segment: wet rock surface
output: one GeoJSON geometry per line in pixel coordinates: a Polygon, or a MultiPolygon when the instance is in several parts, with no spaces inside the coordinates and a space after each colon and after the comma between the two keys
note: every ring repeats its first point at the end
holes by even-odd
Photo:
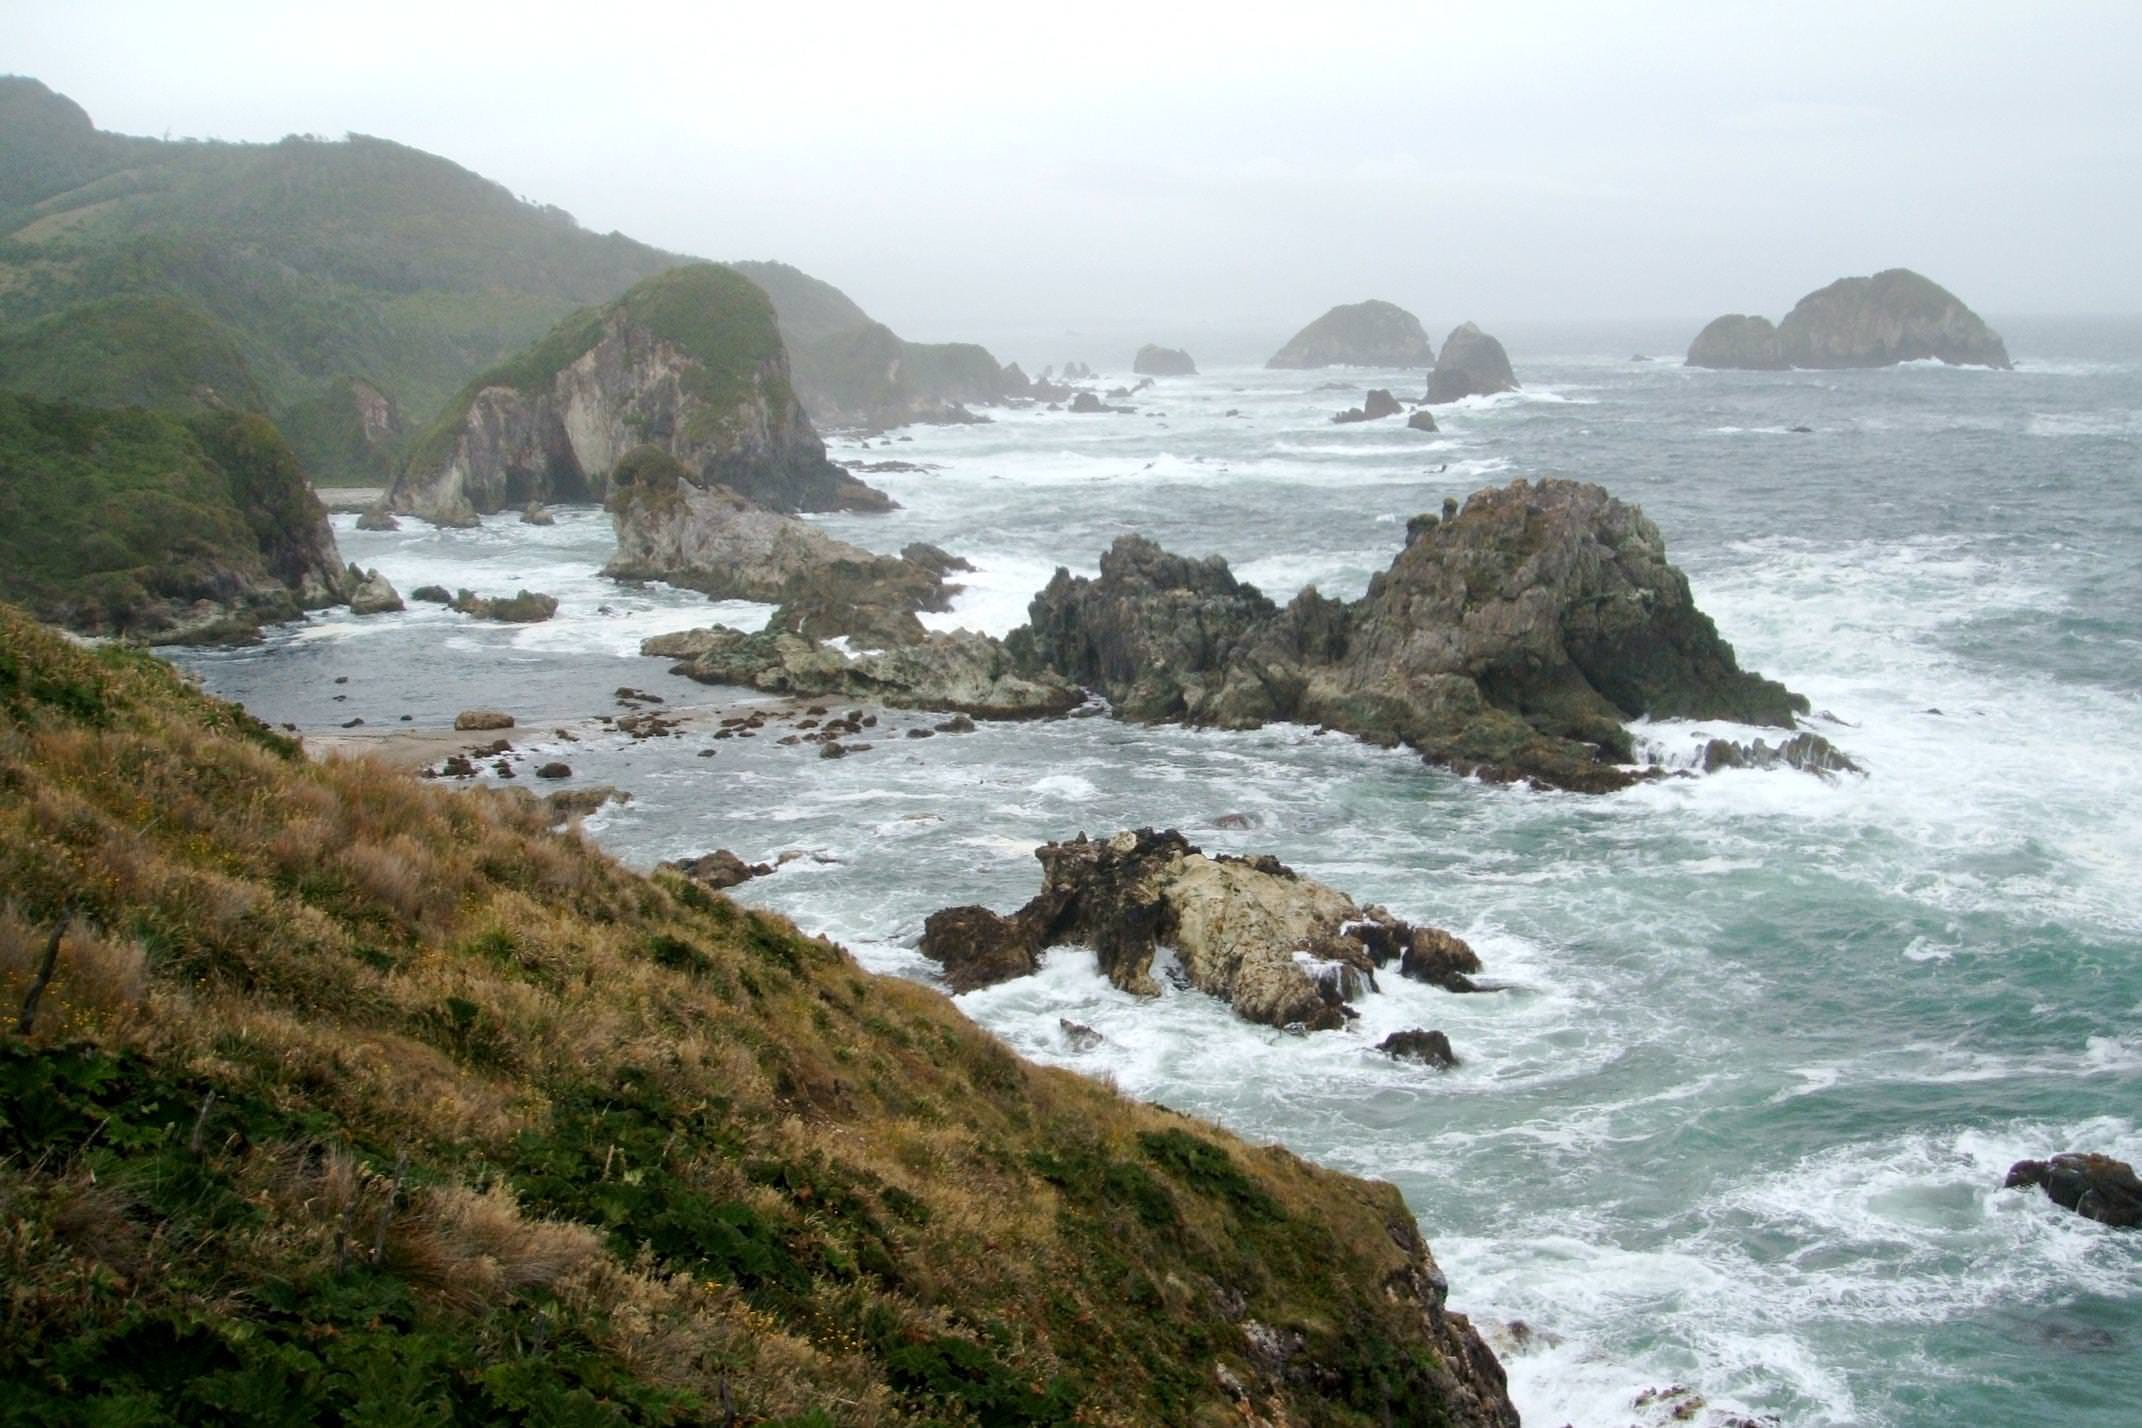
{"type": "Polygon", "coordinates": [[[1107,695],[1121,717],[1240,729],[1282,720],[1326,726],[1378,742],[1413,746],[1434,762],[1493,781],[1524,780],[1577,791],[1611,791],[1640,778],[1625,720],[1639,716],[1717,718],[1790,729],[1806,701],[1742,669],[1667,557],[1662,537],[1640,510],[1585,482],[1519,480],[1412,522],[1406,547],[1359,601],[1345,604],[1307,588],[1283,609],[1231,573],[1222,559],[1186,560],[1139,536],[1118,538],[1093,580],[1061,570],[1030,605],[1030,623],[1005,642],[1026,668],[1055,671],[1107,695]]]}
{"type": "Polygon", "coordinates": [[[2056,1154],[2046,1161],[2024,1160],[2013,1165],[2005,1178],[2004,1188],[2040,1187],[2053,1202],[2088,1218],[2116,1228],[2142,1228],[2142,1181],[2130,1164],[2099,1153],[2056,1154]]]}
{"type": "Polygon", "coordinates": [[[1174,949],[1189,985],[1226,1001],[1247,1021],[1313,1030],[1341,1027],[1355,1014],[1348,1002],[1374,989],[1376,973],[1418,943],[1443,949],[1440,984],[1456,988],[1464,982],[1456,965],[1478,971],[1478,958],[1449,934],[1405,923],[1380,907],[1362,907],[1335,889],[1302,876],[1271,857],[1208,856],[1174,831],[1139,830],[1045,845],[1035,853],[1044,870],[1042,891],[1009,917],[973,904],[941,910],[927,920],[919,950],[942,965],[953,991],[971,990],[1035,971],[1047,948],[1068,943],[1091,948],[1102,971],[1115,986],[1138,995],[1158,995],[1153,964],[1162,946],[1174,949]]]}

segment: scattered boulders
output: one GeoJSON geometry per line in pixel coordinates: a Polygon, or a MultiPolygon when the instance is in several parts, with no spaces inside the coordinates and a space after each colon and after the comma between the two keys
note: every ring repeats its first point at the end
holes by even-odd
{"type": "Polygon", "coordinates": [[[495,709],[476,708],[458,712],[454,720],[454,729],[458,731],[488,731],[515,727],[515,716],[495,709]]]}
{"type": "Polygon", "coordinates": [[[1415,1028],[1391,1034],[1377,1046],[1377,1050],[1396,1059],[1415,1061],[1440,1070],[1450,1069],[1458,1064],[1458,1059],[1446,1034],[1439,1030],[1415,1028]]]}
{"type": "Polygon", "coordinates": [[[1404,964],[1417,945],[1427,950],[1413,960],[1453,990],[1470,986],[1448,961],[1461,949],[1466,970],[1478,970],[1477,957],[1450,935],[1404,923],[1380,907],[1362,908],[1342,893],[1299,875],[1272,857],[1207,856],[1176,832],[1139,829],[1101,840],[1079,838],[1035,850],[1045,872],[1042,891],[1009,918],[977,905],[943,909],[927,919],[919,950],[943,965],[955,992],[1033,972],[1046,948],[1068,942],[1094,948],[1104,975],[1119,988],[1142,996],[1159,994],[1151,965],[1161,944],[1174,948],[1190,985],[1229,1002],[1240,1017],[1263,1024],[1312,1030],[1342,1026],[1355,1014],[1347,1002],[1373,988],[1375,971],[1396,958],[1404,964]]]}
{"type": "Polygon", "coordinates": [[[548,620],[556,614],[559,602],[552,596],[523,589],[511,597],[481,597],[466,589],[461,589],[450,603],[450,608],[478,619],[507,623],[534,623],[548,620]]]}
{"type": "Polygon", "coordinates": [[[2044,1161],[2024,1160],[2012,1165],[2004,1181],[2004,1188],[2041,1187],[2052,1201],[2082,1216],[2116,1228],[2142,1228],[2142,1182],[2130,1164],[2099,1153],[2063,1153],[2044,1161]]]}

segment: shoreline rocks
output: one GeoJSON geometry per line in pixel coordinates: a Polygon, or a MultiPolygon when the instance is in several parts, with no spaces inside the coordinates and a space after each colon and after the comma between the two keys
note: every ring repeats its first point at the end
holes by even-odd
{"type": "MultiPolygon", "coordinates": [[[[922,639],[884,649],[849,654],[795,632],[772,627],[754,635],[718,626],[650,638],[640,646],[643,655],[678,659],[669,672],[703,683],[731,685],[802,697],[835,697],[897,708],[935,711],[981,719],[1021,719],[1064,714],[1086,701],[1077,685],[1051,673],[1021,673],[1002,644],[972,631],[928,632],[922,639]]],[[[951,721],[932,732],[965,732],[951,721]]]]}
{"type": "Polygon", "coordinates": [[[1331,419],[1334,424],[1346,424],[1377,420],[1397,414],[1404,409],[1388,389],[1371,389],[1366,393],[1363,405],[1334,415],[1331,419]]]}
{"type": "Polygon", "coordinates": [[[1340,602],[1307,588],[1283,609],[1213,556],[1199,562],[1171,554],[1144,537],[1122,536],[1102,557],[1098,579],[1059,572],[1030,605],[1030,621],[1005,642],[1026,670],[1050,670],[1104,694],[1126,719],[1246,729],[1281,720],[1327,726],[1383,744],[1407,744],[1438,764],[1495,781],[1525,780],[1575,791],[1605,792],[1638,780],[1627,720],[1642,716],[1712,718],[1790,729],[1806,703],[1777,684],[1741,670],[1642,512],[1589,483],[1518,480],[1409,523],[1406,546],[1358,602],[1340,602]]]}
{"type": "Polygon", "coordinates": [[[473,618],[501,623],[539,623],[551,619],[556,613],[559,603],[555,596],[523,589],[510,597],[484,597],[462,588],[449,603],[449,608],[473,618]]]}
{"type": "Polygon", "coordinates": [[[1388,367],[1427,367],[1436,359],[1422,324],[1414,315],[1392,303],[1373,299],[1362,302],[1336,306],[1300,330],[1264,364],[1268,370],[1305,370],[1337,365],[1388,367]]]}
{"type": "Polygon", "coordinates": [[[1452,403],[1472,395],[1490,395],[1520,389],[1502,344],[1469,321],[1451,331],[1430,375],[1425,401],[1432,405],[1452,403]]]}
{"type": "Polygon", "coordinates": [[[2013,368],[2002,338],[1958,298],[1938,284],[1911,270],[1896,267],[1869,276],[1842,278],[1803,297],[1775,328],[1764,318],[1733,314],[1713,320],[1699,333],[1687,352],[1686,366],[1756,370],[1870,368],[1935,358],[1945,364],[2013,368]]]}
{"type": "Polygon", "coordinates": [[[956,994],[1036,971],[1047,948],[1066,943],[1092,948],[1104,975],[1120,989],[1142,996],[1159,995],[1152,964],[1162,946],[1173,948],[1190,985],[1226,1001],[1245,1020],[1281,1028],[1333,1029],[1358,1015],[1348,1003],[1375,988],[1375,972],[1397,960],[1400,974],[1457,991],[1469,991],[1480,961],[1463,942],[1447,933],[1406,923],[1379,907],[1362,907],[1341,892],[1302,876],[1271,857],[1208,856],[1176,832],[1145,829],[1044,845],[1034,853],[1043,866],[1043,889],[1009,917],[975,905],[944,908],[927,919],[919,950],[944,967],[947,983],[956,994]]]}

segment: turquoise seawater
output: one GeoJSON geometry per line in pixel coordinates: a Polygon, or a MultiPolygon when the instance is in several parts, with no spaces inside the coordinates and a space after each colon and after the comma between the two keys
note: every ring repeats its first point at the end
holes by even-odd
{"type": "MultiPolygon", "coordinates": [[[[1389,979],[1354,1030],[1298,1039],[1246,1025],[1195,993],[1140,1002],[1111,991],[1076,949],[1057,949],[1041,975],[960,999],[1015,1048],[1403,1188],[1465,1309],[1500,1350],[1529,1424],[1623,1425],[1770,1416],[1787,1425],[2122,1424],[2142,1421],[2142,1234],[2112,1232],[1998,1185],[2011,1160],[2081,1147],[2142,1159],[2142,325],[2000,322],[2019,369],[1720,374],[1628,357],[1672,334],[1544,336],[1511,345],[1524,393],[1439,410],[1441,435],[1327,422],[1371,385],[1417,397],[1421,373],[1218,371],[1141,393],[1135,417],[1029,413],[834,452],[936,468],[876,477],[905,508],[823,524],[877,550],[930,539],[981,566],[949,622],[1005,631],[1058,563],[1089,572],[1113,536],[1135,529],[1189,554],[1219,553],[1281,600],[1304,582],[1351,596],[1396,553],[1406,517],[1491,482],[1551,474],[1593,480],[1645,508],[1742,661],[1810,696],[1822,732],[1868,768],[1864,779],[1753,771],[1663,781],[1603,799],[1482,786],[1307,728],[1239,734],[1132,728],[1098,716],[911,741],[889,715],[871,753],[834,762],[760,740],[558,743],[579,777],[635,792],[588,831],[635,864],[726,846],[755,859],[792,847],[816,853],[738,891],[843,941],[875,968],[927,978],[912,944],[930,910],[973,900],[1009,909],[1035,889],[1037,842],[1140,825],[1177,826],[1211,850],[1269,851],[1324,881],[1470,939],[1506,990],[1461,998],[1389,979]],[[1390,1029],[1444,1028],[1464,1062],[1444,1076],[1392,1064],[1369,1050],[1390,1029]],[[1074,1054],[1058,1018],[1098,1027],[1103,1046],[1074,1054]]],[[[607,711],[617,684],[710,698],[633,653],[643,634],[708,621],[707,603],[680,591],[622,591],[593,576],[610,543],[599,512],[567,511],[546,531],[497,517],[475,532],[338,533],[346,554],[397,582],[549,589],[566,603],[552,625],[484,631],[434,609],[362,621],[331,615],[253,651],[181,654],[209,683],[278,721],[431,720],[478,701],[552,719],[607,711]]],[[[1641,726],[1656,761],[1681,762],[1716,725],[1641,726]]]]}

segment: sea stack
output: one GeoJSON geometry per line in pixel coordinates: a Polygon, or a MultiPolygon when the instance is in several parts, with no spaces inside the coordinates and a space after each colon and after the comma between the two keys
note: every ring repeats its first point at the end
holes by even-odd
{"type": "Polygon", "coordinates": [[[1468,321],[1450,333],[1430,377],[1426,398],[1429,404],[1447,404],[1473,395],[1488,395],[1520,389],[1502,344],[1468,321]]]}
{"type": "Polygon", "coordinates": [[[1434,354],[1423,327],[1413,314],[1387,301],[1370,300],[1333,308],[1298,332],[1265,365],[1268,370],[1299,370],[1341,365],[1388,367],[1424,367],[1434,362],[1434,354]]]}
{"type": "Polygon", "coordinates": [[[1197,376],[1196,363],[1186,351],[1146,343],[1134,356],[1133,371],[1134,375],[1157,376],[1197,376]]]}
{"type": "Polygon", "coordinates": [[[569,317],[527,353],[475,379],[417,446],[389,496],[391,508],[444,525],[471,525],[479,515],[540,503],[604,500],[613,471],[625,453],[652,441],[705,485],[720,484],[774,511],[879,510],[890,507],[888,498],[832,464],[796,395],[771,302],[752,282],[720,264],[690,264],[644,280],[606,308],[569,317]]]}
{"type": "Polygon", "coordinates": [[[1773,332],[1766,319],[1735,315],[1714,320],[1692,342],[1686,360],[1688,366],[1755,369],[1802,368],[1827,369],[1880,367],[1934,358],[1946,364],[2012,368],[2003,340],[1978,315],[1945,288],[1915,272],[1897,267],[1868,277],[1846,277],[1803,297],[1773,332]]]}

